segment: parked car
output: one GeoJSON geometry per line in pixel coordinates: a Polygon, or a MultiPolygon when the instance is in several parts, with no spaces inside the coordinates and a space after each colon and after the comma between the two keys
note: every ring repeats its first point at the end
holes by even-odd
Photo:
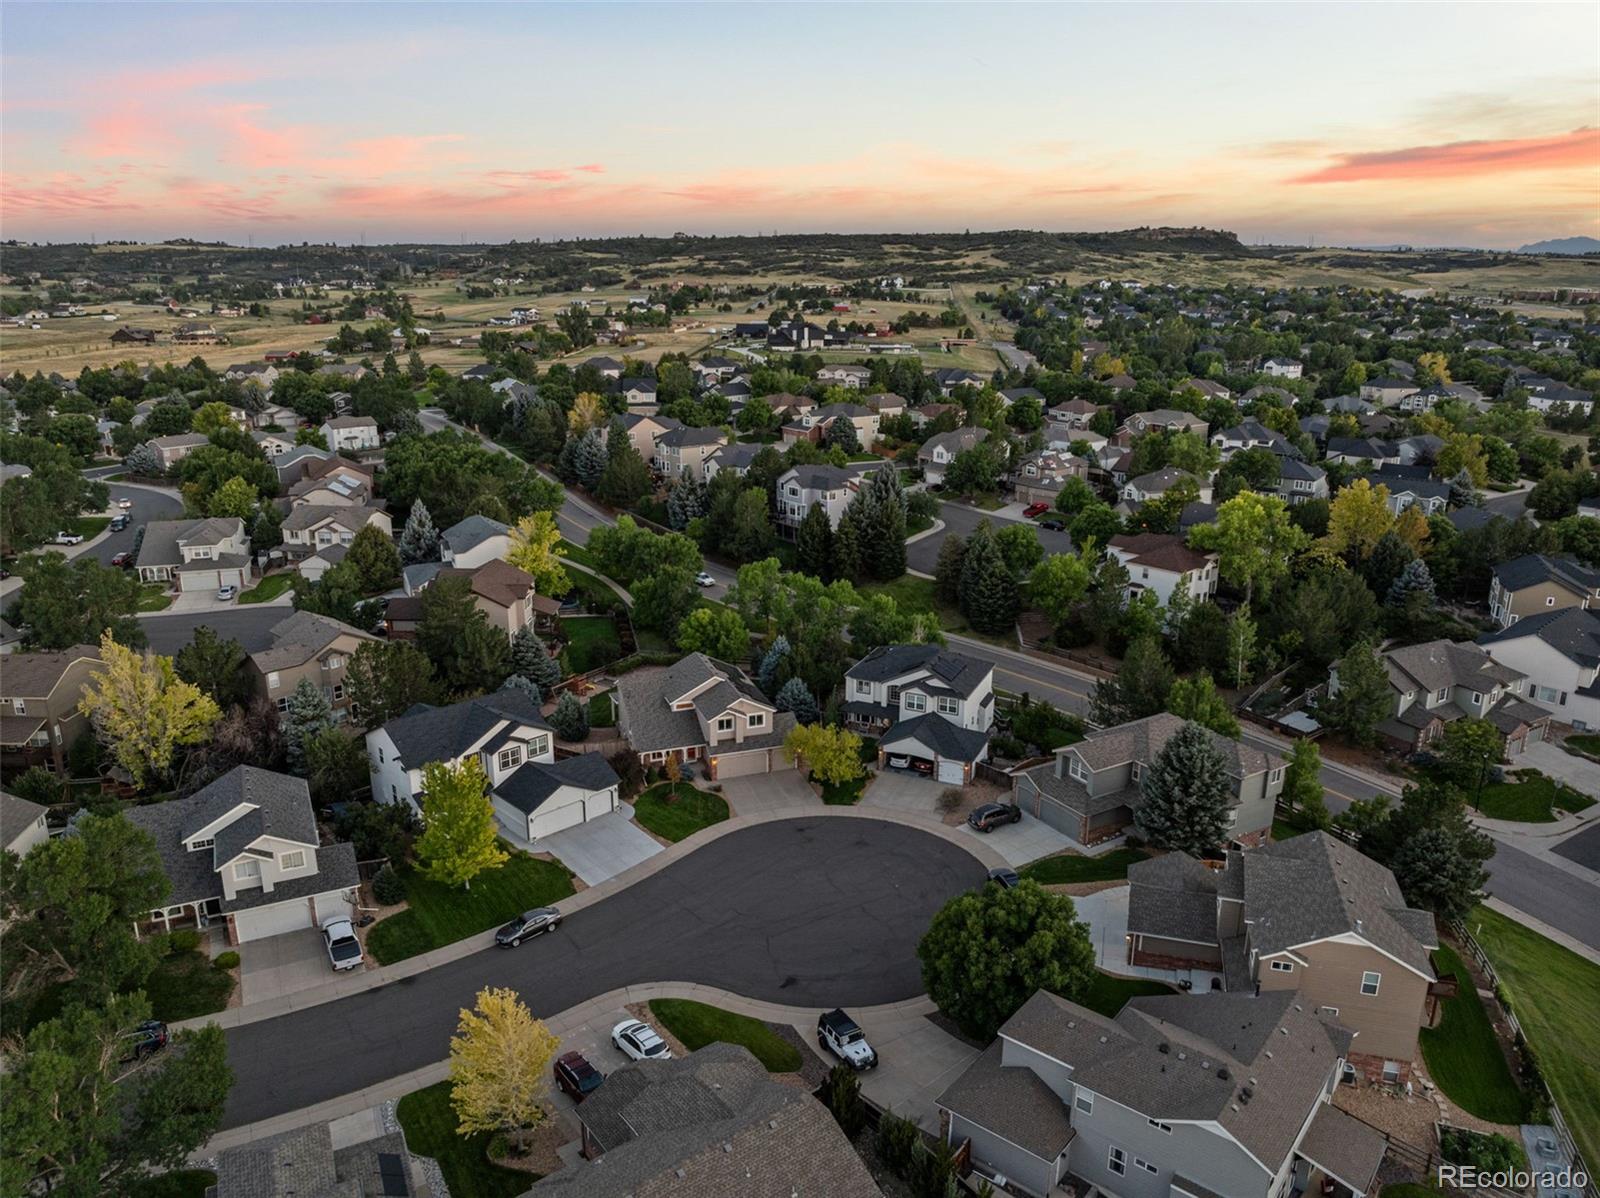
{"type": "Polygon", "coordinates": [[[554,1064],[554,1076],[557,1086],[580,1104],[604,1082],[604,1075],[597,1069],[578,1051],[570,1051],[560,1056],[554,1064]]]}
{"type": "Polygon", "coordinates": [[[532,909],[514,918],[496,931],[495,940],[500,947],[515,947],[528,938],[554,930],[561,923],[561,916],[557,907],[549,906],[532,909]]]}
{"type": "Polygon", "coordinates": [[[1058,519],[1049,519],[1038,522],[1038,528],[1053,531],[1065,531],[1066,526],[1064,522],[1058,519]]]}
{"type": "Polygon", "coordinates": [[[999,826],[1020,821],[1021,807],[1013,804],[992,802],[983,804],[971,812],[966,822],[977,831],[987,833],[999,826]]]}
{"type": "Polygon", "coordinates": [[[116,505],[122,509],[130,509],[133,505],[131,498],[124,497],[117,500],[116,505]]]}
{"type": "Polygon", "coordinates": [[[819,1016],[817,1028],[818,1043],[823,1049],[857,1070],[873,1068],[879,1063],[876,1053],[869,1045],[861,1028],[841,1009],[836,1008],[819,1016]]]}
{"type": "Polygon", "coordinates": [[[76,545],[82,543],[85,538],[80,534],[75,533],[63,530],[58,532],[54,538],[53,543],[60,545],[76,545]]]}
{"type": "Polygon", "coordinates": [[[1028,518],[1033,518],[1041,515],[1050,510],[1047,503],[1039,502],[1035,502],[1024,509],[1024,516],[1028,518]]]}
{"type": "Polygon", "coordinates": [[[616,1047],[633,1061],[656,1061],[672,1059],[673,1055],[669,1046],[651,1026],[634,1018],[614,1025],[611,1039],[616,1047]]]}
{"type": "Polygon", "coordinates": [[[234,599],[238,592],[237,587],[232,585],[223,585],[217,590],[216,597],[218,601],[230,601],[234,599]]]}
{"type": "Polygon", "coordinates": [[[1008,867],[999,867],[988,870],[988,881],[1007,889],[1013,888],[1020,884],[1020,878],[1016,871],[1008,867]]]}
{"type": "Polygon", "coordinates": [[[695,581],[698,587],[708,588],[716,585],[716,581],[709,572],[702,570],[697,575],[695,581]]]}
{"type": "Polygon", "coordinates": [[[134,560],[132,553],[128,551],[124,551],[114,554],[110,561],[110,565],[120,568],[131,568],[134,560]]]}
{"type": "Polygon", "coordinates": [[[169,1032],[166,1024],[158,1020],[148,1020],[142,1022],[121,1037],[123,1048],[122,1062],[126,1062],[150,1055],[165,1047],[169,1041],[169,1032]]]}
{"type": "Polygon", "coordinates": [[[349,919],[333,919],[321,926],[321,930],[332,967],[337,972],[361,967],[363,962],[362,950],[353,925],[349,919]]]}

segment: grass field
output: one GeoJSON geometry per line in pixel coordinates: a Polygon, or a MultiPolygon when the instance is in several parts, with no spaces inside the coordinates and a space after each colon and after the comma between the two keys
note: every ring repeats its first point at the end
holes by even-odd
{"type": "Polygon", "coordinates": [[[1430,1075],[1448,1099],[1475,1116],[1502,1124],[1520,1123],[1528,1114],[1528,1099],[1510,1070],[1467,968],[1452,949],[1444,945],[1435,952],[1435,964],[1441,976],[1455,975],[1460,990],[1455,998],[1445,1000],[1439,1026],[1420,1030],[1421,1049],[1430,1075]]]}
{"type": "Polygon", "coordinates": [[[412,867],[399,871],[405,884],[408,909],[381,921],[371,929],[367,942],[368,949],[379,964],[390,964],[496,927],[522,911],[554,903],[575,893],[570,874],[564,866],[513,851],[508,862],[475,878],[468,890],[428,880],[412,867]]]}
{"type": "Polygon", "coordinates": [[[451,1083],[445,1081],[408,1094],[400,1099],[395,1112],[411,1152],[437,1160],[452,1198],[514,1198],[529,1188],[538,1177],[531,1173],[506,1169],[491,1163],[487,1158],[487,1146],[492,1136],[487,1131],[464,1136],[457,1131],[457,1119],[450,1099],[451,1083]]]}
{"type": "Polygon", "coordinates": [[[1034,861],[1020,871],[1023,877],[1031,878],[1043,885],[1094,882],[1124,879],[1130,866],[1147,858],[1145,854],[1132,848],[1120,848],[1098,857],[1079,856],[1074,854],[1061,854],[1034,861]]]}
{"type": "Polygon", "coordinates": [[[660,782],[648,788],[634,800],[636,821],[651,832],[675,843],[705,828],[729,818],[728,805],[723,798],[697,789],[685,781],[676,785],[676,798],[669,801],[669,791],[673,790],[672,783],[660,782]]]}
{"type": "Polygon", "coordinates": [[[1600,966],[1488,908],[1480,906],[1467,921],[1468,928],[1494,964],[1503,991],[1524,1030],[1534,1056],[1591,1169],[1600,1161],[1600,966]]]}
{"type": "Polygon", "coordinates": [[[1525,822],[1553,822],[1556,818],[1554,808],[1570,811],[1580,811],[1594,804],[1594,800],[1543,775],[1524,777],[1518,780],[1485,785],[1475,805],[1488,818],[1525,822]]]}
{"type": "Polygon", "coordinates": [[[801,1054],[798,1048],[775,1033],[759,1020],[694,1001],[677,999],[655,999],[648,1002],[652,1014],[692,1052],[715,1041],[746,1047],[768,1071],[776,1073],[795,1072],[801,1067],[801,1054]]]}
{"type": "Polygon", "coordinates": [[[611,727],[615,725],[616,715],[613,691],[604,691],[591,696],[587,705],[588,718],[591,727],[611,727]]]}
{"type": "Polygon", "coordinates": [[[1136,997],[1165,995],[1175,993],[1172,987],[1152,979],[1123,977],[1096,971],[1094,982],[1087,993],[1077,998],[1080,1004],[1109,1018],[1114,1018],[1128,1000],[1136,997]]]}
{"type": "Polygon", "coordinates": [[[615,661],[622,656],[621,644],[614,621],[608,616],[591,616],[587,617],[568,617],[561,620],[561,629],[568,639],[563,655],[566,664],[564,674],[582,674],[615,661]]]}
{"type": "Polygon", "coordinates": [[[137,610],[141,612],[152,612],[164,610],[173,602],[173,596],[168,593],[166,584],[160,583],[147,583],[142,586],[137,606],[137,610]]]}
{"type": "Polygon", "coordinates": [[[261,604],[277,598],[292,589],[295,575],[288,573],[269,575],[252,587],[240,593],[236,602],[243,604],[261,604]]]}

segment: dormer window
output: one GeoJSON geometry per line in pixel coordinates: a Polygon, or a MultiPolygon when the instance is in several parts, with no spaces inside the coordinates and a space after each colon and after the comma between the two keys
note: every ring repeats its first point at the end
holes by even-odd
{"type": "Polygon", "coordinates": [[[279,868],[284,871],[289,871],[304,868],[305,864],[305,850],[294,850],[283,854],[279,857],[279,868]]]}
{"type": "Polygon", "coordinates": [[[855,681],[855,690],[857,695],[867,696],[871,694],[871,682],[859,679],[855,681]]]}
{"type": "Polygon", "coordinates": [[[213,848],[215,842],[213,838],[208,837],[191,842],[189,846],[189,851],[199,851],[213,848]]]}
{"type": "Polygon", "coordinates": [[[755,712],[748,715],[747,720],[747,726],[751,728],[761,727],[765,726],[765,713],[759,712],[755,712]]]}
{"type": "Polygon", "coordinates": [[[735,723],[734,717],[730,716],[722,716],[717,719],[715,727],[717,732],[722,733],[734,731],[735,723]]]}
{"type": "Polygon", "coordinates": [[[522,760],[522,750],[520,746],[513,745],[499,751],[497,758],[498,768],[502,771],[508,771],[520,765],[522,760]]]}
{"type": "Polygon", "coordinates": [[[1447,699],[1449,691],[1448,688],[1440,688],[1434,695],[1435,701],[1441,702],[1447,699]]]}

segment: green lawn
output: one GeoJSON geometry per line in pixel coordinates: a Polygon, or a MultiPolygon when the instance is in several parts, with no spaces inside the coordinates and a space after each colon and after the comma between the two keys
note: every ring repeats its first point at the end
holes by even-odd
{"type": "Polygon", "coordinates": [[[410,867],[401,870],[409,908],[374,925],[368,938],[368,948],[379,964],[391,964],[498,926],[524,910],[553,903],[574,893],[570,873],[557,862],[540,860],[513,850],[506,864],[475,877],[469,889],[448,886],[429,880],[410,867]]]}
{"type": "Polygon", "coordinates": [[[291,589],[295,575],[286,572],[265,577],[256,585],[240,593],[237,601],[241,604],[260,604],[277,598],[291,589]]]}
{"type": "Polygon", "coordinates": [[[901,611],[923,611],[935,613],[939,618],[941,627],[948,631],[966,632],[966,621],[957,608],[942,603],[937,599],[933,580],[906,574],[892,581],[863,584],[856,589],[861,595],[887,594],[893,597],[901,611]]]}
{"type": "Polygon", "coordinates": [[[562,538],[558,545],[561,556],[572,562],[592,568],[597,568],[594,557],[586,547],[562,538]]]}
{"type": "Polygon", "coordinates": [[[776,1034],[761,1021],[695,1001],[675,999],[656,999],[649,1002],[651,1013],[692,1052],[715,1041],[746,1047],[768,1071],[776,1073],[799,1071],[802,1054],[796,1046],[776,1034]]]}
{"type": "Polygon", "coordinates": [[[564,617],[560,622],[561,629],[568,639],[563,655],[566,663],[565,673],[569,675],[585,673],[616,661],[622,656],[621,644],[614,621],[608,616],[564,617]]]}
{"type": "Polygon", "coordinates": [[[604,691],[591,696],[587,705],[588,719],[591,727],[611,727],[615,725],[615,704],[612,691],[604,691]]]}
{"type": "Polygon", "coordinates": [[[1153,979],[1116,976],[1096,970],[1094,982],[1087,993],[1076,999],[1080,1004],[1109,1018],[1114,1018],[1128,1000],[1136,997],[1165,995],[1177,993],[1172,987],[1153,979]]]}
{"type": "Polygon", "coordinates": [[[1023,877],[1031,878],[1043,885],[1094,882],[1125,879],[1130,866],[1146,859],[1146,853],[1124,846],[1098,857],[1081,856],[1074,854],[1061,854],[1036,860],[1019,871],[1023,877]]]}
{"type": "Polygon", "coordinates": [[[492,1164],[487,1158],[487,1147],[492,1135],[486,1131],[463,1137],[457,1130],[457,1119],[450,1099],[451,1083],[444,1081],[406,1095],[397,1103],[396,1114],[411,1152],[436,1159],[452,1198],[514,1198],[529,1188],[538,1179],[536,1174],[508,1169],[492,1164]]]}
{"type": "Polygon", "coordinates": [[[1528,1100],[1508,1066],[1469,973],[1459,956],[1449,946],[1441,946],[1434,955],[1439,975],[1455,975],[1460,991],[1454,999],[1445,1000],[1439,1026],[1420,1030],[1420,1043],[1429,1073],[1448,1099],[1470,1113],[1496,1123],[1517,1124],[1528,1114],[1528,1100]]]}
{"type": "Polygon", "coordinates": [[[216,1012],[225,1008],[234,985],[232,975],[214,967],[210,958],[200,951],[164,955],[144,986],[155,1018],[168,1022],[174,1022],[216,1012]]]}
{"type": "Polygon", "coordinates": [[[1592,805],[1594,800],[1544,775],[1529,774],[1519,779],[1485,785],[1476,804],[1479,811],[1488,818],[1526,822],[1552,822],[1557,818],[1553,810],[1556,806],[1566,811],[1579,811],[1592,805]]]}
{"type": "Polygon", "coordinates": [[[810,780],[820,787],[823,801],[828,805],[854,805],[861,798],[867,779],[865,775],[852,781],[840,784],[824,783],[812,776],[810,780]]]}
{"type": "Polygon", "coordinates": [[[1466,922],[1469,929],[1494,964],[1504,993],[1525,1032],[1532,1052],[1591,1169],[1600,1158],[1600,966],[1488,908],[1479,907],[1466,922]]]}
{"type": "Polygon", "coordinates": [[[131,1182],[124,1191],[128,1198],[203,1198],[208,1188],[216,1184],[216,1176],[212,1171],[201,1169],[182,1169],[131,1182]]]}
{"type": "Polygon", "coordinates": [[[137,605],[137,610],[141,612],[152,612],[164,610],[170,605],[174,597],[167,593],[167,586],[163,583],[145,583],[141,588],[141,593],[137,605]]]}
{"type": "Polygon", "coordinates": [[[72,531],[88,540],[98,535],[108,527],[111,521],[111,516],[87,516],[75,518],[71,525],[72,531]]]}
{"type": "Polygon", "coordinates": [[[1600,734],[1585,734],[1568,735],[1564,743],[1564,748],[1573,755],[1585,754],[1600,757],[1600,734]]]}
{"type": "Polygon", "coordinates": [[[675,843],[713,824],[728,820],[729,814],[728,805],[722,797],[701,791],[686,782],[677,783],[675,799],[669,802],[669,792],[674,789],[669,782],[661,782],[648,788],[634,800],[636,821],[651,832],[675,843]]]}

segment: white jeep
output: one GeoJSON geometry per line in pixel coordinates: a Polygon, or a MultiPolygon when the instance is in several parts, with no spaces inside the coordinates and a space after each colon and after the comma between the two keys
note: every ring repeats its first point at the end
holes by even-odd
{"type": "Polygon", "coordinates": [[[868,1043],[861,1028],[840,1008],[820,1015],[817,1030],[819,1045],[855,1070],[863,1070],[875,1067],[878,1062],[877,1055],[868,1043]]]}

